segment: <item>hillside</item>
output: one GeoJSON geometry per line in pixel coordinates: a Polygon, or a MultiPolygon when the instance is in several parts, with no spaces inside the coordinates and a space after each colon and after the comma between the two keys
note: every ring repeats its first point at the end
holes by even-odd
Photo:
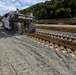
{"type": "Polygon", "coordinates": [[[36,5],[30,6],[30,7],[23,10],[21,10],[21,13],[25,14],[29,14],[30,12],[34,12],[33,13],[37,20],[38,19],[45,19],[58,18],[69,18],[74,17],[76,12],[75,13],[76,9],[76,0],[53,0],[49,1],[45,1],[43,4],[43,2],[35,4],[36,5]]]}

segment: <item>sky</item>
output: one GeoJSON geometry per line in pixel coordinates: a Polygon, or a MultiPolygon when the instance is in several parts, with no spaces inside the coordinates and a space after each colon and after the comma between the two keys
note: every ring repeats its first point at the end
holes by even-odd
{"type": "Polygon", "coordinates": [[[0,0],[0,15],[2,15],[10,11],[15,11],[17,7],[18,8],[20,9],[20,10],[28,7],[37,3],[41,2],[45,2],[47,0],[0,0]]]}

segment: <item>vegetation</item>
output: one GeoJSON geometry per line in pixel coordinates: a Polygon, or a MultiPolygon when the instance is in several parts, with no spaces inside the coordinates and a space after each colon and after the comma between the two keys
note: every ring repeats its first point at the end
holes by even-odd
{"type": "Polygon", "coordinates": [[[1,23],[2,16],[0,14],[0,21],[1,23]]]}
{"type": "Polygon", "coordinates": [[[37,20],[38,19],[45,19],[58,18],[69,18],[74,17],[74,14],[76,14],[75,12],[76,8],[76,0],[50,0],[52,1],[47,1],[43,3],[44,2],[38,3],[26,9],[22,10],[21,9],[21,13],[25,14],[29,14],[31,11],[33,13],[37,20]]]}

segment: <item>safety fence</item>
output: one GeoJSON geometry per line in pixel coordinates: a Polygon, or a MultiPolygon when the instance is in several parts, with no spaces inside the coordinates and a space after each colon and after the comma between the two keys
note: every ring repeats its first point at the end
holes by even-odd
{"type": "Polygon", "coordinates": [[[40,20],[36,20],[36,23],[39,24],[74,24],[75,26],[76,22],[76,18],[65,18],[61,19],[48,19],[40,20]]]}

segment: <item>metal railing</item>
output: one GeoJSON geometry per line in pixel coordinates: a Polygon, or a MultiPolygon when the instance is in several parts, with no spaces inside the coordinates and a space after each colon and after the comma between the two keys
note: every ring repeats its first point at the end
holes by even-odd
{"type": "Polygon", "coordinates": [[[36,20],[36,23],[39,24],[76,24],[76,18],[64,18],[60,19],[50,19],[40,20],[36,20]]]}

